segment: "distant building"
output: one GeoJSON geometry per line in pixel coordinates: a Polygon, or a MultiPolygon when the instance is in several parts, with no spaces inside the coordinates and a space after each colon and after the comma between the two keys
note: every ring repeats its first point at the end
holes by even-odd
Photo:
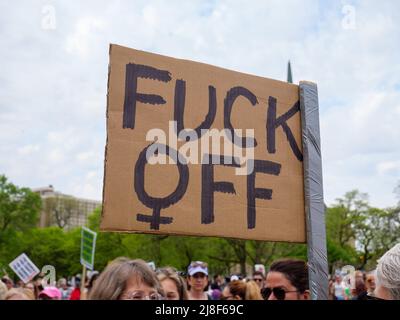
{"type": "Polygon", "coordinates": [[[58,226],[64,229],[69,230],[79,226],[83,226],[87,224],[88,217],[95,209],[101,205],[100,201],[78,198],[55,191],[53,185],[47,187],[32,189],[32,191],[38,193],[42,200],[42,210],[40,215],[39,226],[41,228],[52,226],[58,226]]]}

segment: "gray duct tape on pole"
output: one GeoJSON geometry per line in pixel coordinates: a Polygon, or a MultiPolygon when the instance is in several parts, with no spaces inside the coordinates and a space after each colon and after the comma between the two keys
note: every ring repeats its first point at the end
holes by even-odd
{"type": "Polygon", "coordinates": [[[310,82],[300,81],[300,101],[302,130],[304,178],[305,206],[307,233],[308,261],[309,269],[309,280],[312,300],[328,300],[328,271],[325,222],[325,207],[323,197],[322,163],[321,154],[319,119],[319,111],[317,85],[310,82]]]}

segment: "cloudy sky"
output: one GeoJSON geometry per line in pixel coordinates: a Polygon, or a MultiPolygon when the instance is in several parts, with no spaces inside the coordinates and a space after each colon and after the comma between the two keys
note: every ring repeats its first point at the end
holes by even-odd
{"type": "Polygon", "coordinates": [[[265,0],[261,1],[194,0],[188,1],[80,1],[48,0],[10,1],[0,0],[0,35],[2,43],[0,58],[0,171],[16,184],[33,188],[52,184],[58,191],[86,198],[101,199],[103,179],[104,150],[106,137],[105,124],[109,42],[160,54],[203,62],[239,71],[282,80],[286,80],[286,69],[288,58],[292,61],[294,81],[307,80],[317,82],[319,89],[325,200],[330,205],[347,191],[357,188],[369,194],[371,204],[381,207],[393,206],[397,200],[393,191],[400,178],[400,2],[396,0],[328,1],[265,0]]]}

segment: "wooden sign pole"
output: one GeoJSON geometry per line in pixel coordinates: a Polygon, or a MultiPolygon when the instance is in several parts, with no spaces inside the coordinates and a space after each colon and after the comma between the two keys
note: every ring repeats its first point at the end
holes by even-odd
{"type": "Polygon", "coordinates": [[[85,296],[84,292],[85,288],[86,276],[86,271],[87,269],[85,265],[83,265],[81,281],[80,294],[80,300],[82,300],[82,296],[83,297],[85,296]]]}

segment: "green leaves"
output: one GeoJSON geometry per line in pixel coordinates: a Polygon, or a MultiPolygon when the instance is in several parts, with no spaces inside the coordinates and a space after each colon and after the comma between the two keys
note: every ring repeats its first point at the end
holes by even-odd
{"type": "Polygon", "coordinates": [[[396,243],[400,241],[400,207],[382,209],[371,207],[368,202],[368,196],[356,190],[354,190],[345,194],[343,198],[337,199],[337,203],[332,207],[327,209],[326,218],[328,245],[328,253],[329,261],[345,264],[352,264],[361,269],[369,269],[374,268],[376,261],[379,257],[396,243]]]}
{"type": "Polygon", "coordinates": [[[20,188],[7,181],[7,179],[4,175],[0,175],[0,245],[3,238],[4,241],[5,234],[11,230],[16,231],[24,231],[35,226],[38,221],[39,214],[41,207],[41,203],[40,196],[27,188],[20,188]]]}

